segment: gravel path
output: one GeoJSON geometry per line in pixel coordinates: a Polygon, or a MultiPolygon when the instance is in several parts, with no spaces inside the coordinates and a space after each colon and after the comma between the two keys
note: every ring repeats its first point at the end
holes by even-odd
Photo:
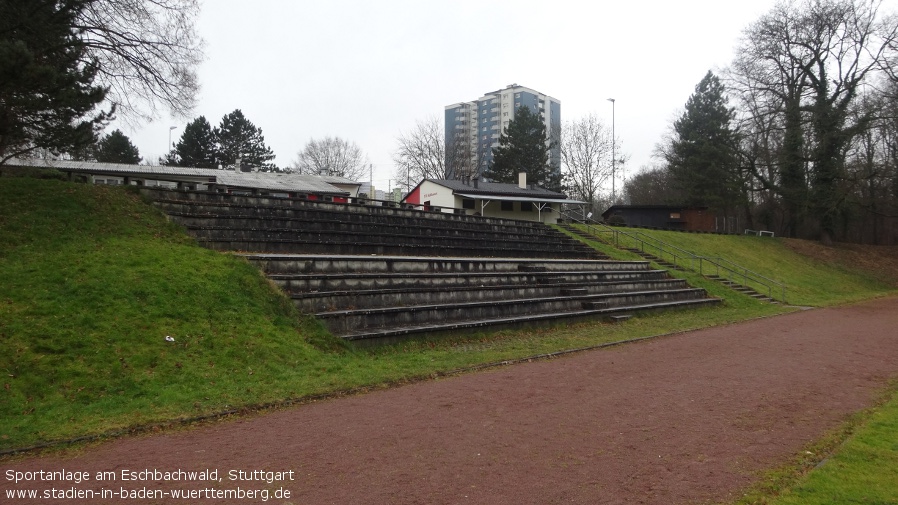
{"type": "Polygon", "coordinates": [[[730,499],[755,480],[761,470],[783,463],[855,411],[870,405],[890,379],[898,376],[898,299],[891,298],[843,307],[808,311],[501,368],[303,406],[259,416],[160,435],[112,441],[70,457],[33,458],[1,463],[0,503],[48,503],[6,496],[7,490],[93,490],[93,500],[54,500],[59,503],[262,503],[267,491],[269,503],[316,504],[500,504],[547,503],[669,504],[704,503],[730,499]],[[90,480],[79,484],[66,480],[11,482],[8,471],[61,471],[90,471],[90,480]],[[215,470],[221,482],[183,481],[183,474],[131,474],[139,480],[122,481],[122,470],[161,472],[215,470]],[[162,495],[149,499],[119,499],[122,490],[162,495]],[[173,497],[172,492],[187,489],[200,490],[190,501],[173,497]],[[97,482],[96,471],[115,471],[115,481],[97,482]],[[102,488],[114,497],[99,499],[102,488]]]}

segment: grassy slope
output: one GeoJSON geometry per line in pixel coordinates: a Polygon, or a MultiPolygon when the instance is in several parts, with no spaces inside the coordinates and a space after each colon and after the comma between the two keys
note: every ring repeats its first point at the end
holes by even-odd
{"type": "MultiPolygon", "coordinates": [[[[463,335],[435,340],[420,340],[369,351],[347,349],[334,342],[315,322],[303,317],[245,261],[200,248],[135,195],[122,189],[2,177],[0,181],[0,396],[0,450],[49,441],[303,396],[430,376],[435,372],[648,335],[725,323],[784,311],[784,307],[763,304],[693,275],[686,277],[726,300],[723,307],[636,318],[625,324],[588,323],[558,327],[463,335]],[[175,343],[165,342],[166,334],[175,337],[175,343]]],[[[812,280],[794,279],[789,288],[808,292],[802,302],[824,304],[888,293],[889,287],[868,277],[819,275],[818,265],[810,269],[812,280]],[[838,295],[847,279],[859,295],[838,295]]],[[[755,243],[742,241],[731,247],[738,248],[758,249],[755,243]]],[[[783,247],[773,257],[788,253],[783,247]]]]}
{"type": "Polygon", "coordinates": [[[824,306],[861,300],[883,295],[894,289],[894,279],[881,280],[878,272],[857,268],[835,261],[822,262],[816,256],[807,256],[818,251],[821,247],[814,243],[786,239],[750,236],[732,236],[696,234],[650,230],[639,230],[642,232],[688,251],[705,256],[721,256],[742,266],[785,284],[787,288],[786,297],[791,304],[812,306],[824,306]],[[789,244],[794,242],[804,242],[801,250],[808,254],[801,254],[789,244]]]}
{"type": "Polygon", "coordinates": [[[315,361],[315,349],[302,339],[292,306],[263,280],[254,268],[239,259],[200,249],[137,196],[120,189],[31,180],[0,178],[0,279],[0,364],[4,401],[0,402],[0,447],[18,446],[50,438],[97,432],[138,423],[216,409],[284,392],[277,384],[291,376],[297,364],[315,361]],[[260,373],[253,373],[254,363],[262,363],[260,373]],[[168,334],[176,339],[174,343],[165,342],[168,334]]]}
{"type": "MultiPolygon", "coordinates": [[[[700,256],[721,257],[786,285],[786,297],[790,304],[808,306],[825,306],[867,299],[891,293],[898,285],[898,271],[893,263],[887,263],[889,270],[884,272],[882,262],[864,264],[858,256],[852,257],[840,253],[857,250],[848,246],[833,250],[808,241],[750,236],[731,236],[687,233],[640,229],[639,232],[700,256]]],[[[888,255],[881,253],[881,258],[888,259],[888,255]]],[[[633,232],[624,228],[624,232],[633,232]]]]}

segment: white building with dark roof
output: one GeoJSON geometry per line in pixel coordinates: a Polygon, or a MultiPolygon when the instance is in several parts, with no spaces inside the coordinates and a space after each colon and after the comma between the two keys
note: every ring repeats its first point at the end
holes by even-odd
{"type": "Polygon", "coordinates": [[[453,212],[490,217],[536,221],[547,223],[556,223],[560,216],[559,211],[562,205],[569,204],[579,205],[585,202],[569,199],[562,193],[551,191],[541,187],[527,184],[525,174],[522,174],[518,184],[483,182],[474,179],[470,184],[464,181],[452,180],[425,179],[408,193],[402,202],[423,207],[426,210],[439,210],[445,212],[453,212]]]}

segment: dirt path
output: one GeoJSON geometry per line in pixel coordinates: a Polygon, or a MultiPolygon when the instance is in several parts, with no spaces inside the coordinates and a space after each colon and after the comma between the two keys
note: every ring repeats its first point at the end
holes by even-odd
{"type": "MultiPolygon", "coordinates": [[[[136,503],[261,503],[267,490],[269,503],[342,504],[702,503],[727,499],[754,480],[758,471],[782,463],[852,413],[869,405],[889,379],[898,375],[898,299],[886,299],[853,306],[805,312],[498,369],[304,406],[268,415],[152,437],[114,441],[71,458],[32,459],[1,463],[0,503],[47,503],[43,500],[6,499],[7,489],[89,489],[166,491],[198,488],[203,492],[190,501],[171,498],[126,501],[136,503]],[[121,481],[121,470],[217,470],[221,482],[164,481],[147,474],[149,480],[121,481]],[[8,470],[90,471],[90,482],[26,482],[15,485],[6,480],[8,470]],[[229,481],[229,470],[267,470],[284,474],[255,474],[273,481],[229,481]],[[238,489],[260,492],[255,498],[213,498],[218,491],[238,489]],[[99,483],[94,479],[97,470],[116,471],[116,482],[99,483]],[[290,492],[289,498],[274,498],[279,487],[290,492]]],[[[122,500],[94,498],[81,503],[116,503],[122,500]]]]}

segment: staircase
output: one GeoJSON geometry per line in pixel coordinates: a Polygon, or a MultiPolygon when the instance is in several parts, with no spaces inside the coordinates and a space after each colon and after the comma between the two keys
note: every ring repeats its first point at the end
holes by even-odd
{"type": "Polygon", "coordinates": [[[687,271],[687,267],[708,279],[714,280],[735,291],[748,295],[761,301],[776,304],[785,301],[785,286],[780,283],[720,257],[705,257],[683,250],[637,231],[620,231],[601,224],[600,228],[612,238],[606,239],[591,226],[587,225],[588,231],[569,224],[559,224],[560,227],[571,234],[591,240],[598,240],[622,250],[630,251],[651,262],[670,270],[687,271]],[[766,288],[769,294],[762,293],[746,284],[750,281],[766,288]],[[780,298],[776,299],[772,296],[775,290],[780,292],[780,298]],[[657,251],[658,255],[650,253],[646,249],[657,251]],[[706,273],[705,268],[716,273],[706,273]],[[673,263],[664,257],[673,258],[673,263]],[[728,276],[720,275],[725,272],[728,276]]]}
{"type": "Polygon", "coordinates": [[[769,296],[759,292],[751,287],[741,284],[717,275],[706,275],[707,278],[715,280],[736,291],[747,295],[758,300],[774,304],[778,304],[779,302],[769,296]]]}
{"type": "Polygon", "coordinates": [[[634,253],[649,261],[654,262],[659,265],[671,269],[681,271],[686,270],[680,266],[670,262],[660,257],[644,251],[640,249],[636,248],[623,248],[623,249],[634,253]]]}
{"type": "Polygon", "coordinates": [[[648,262],[613,261],[579,241],[540,223],[413,210],[381,205],[375,206],[144,188],[142,192],[207,248],[238,253],[260,268],[304,312],[314,314],[335,336],[358,343],[394,342],[410,336],[538,324],[591,318],[620,319],[637,312],[713,305],[720,301],[650,266],[648,262]]]}

